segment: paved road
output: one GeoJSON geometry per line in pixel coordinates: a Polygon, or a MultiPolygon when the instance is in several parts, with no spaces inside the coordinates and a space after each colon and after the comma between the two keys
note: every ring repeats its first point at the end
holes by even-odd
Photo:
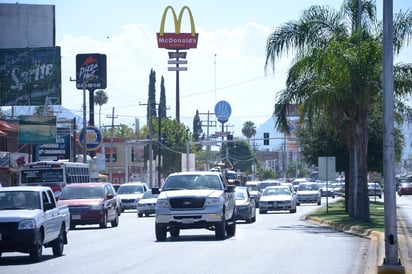
{"type": "Polygon", "coordinates": [[[156,242],[154,231],[154,217],[137,218],[136,212],[126,212],[121,215],[119,227],[114,228],[100,229],[96,226],[85,226],[69,232],[69,244],[60,258],[54,258],[50,249],[44,249],[45,258],[42,262],[31,264],[26,254],[16,253],[5,253],[0,261],[0,272],[9,274],[18,273],[136,273],[140,272],[145,273],[255,273],[321,273],[350,274],[365,273],[364,267],[368,260],[368,256],[370,240],[304,221],[300,217],[318,207],[314,205],[303,205],[298,207],[298,214],[273,213],[257,216],[257,221],[252,224],[238,223],[236,237],[220,241],[214,240],[214,232],[205,230],[183,230],[180,237],[173,238],[169,237],[165,242],[156,242]]]}

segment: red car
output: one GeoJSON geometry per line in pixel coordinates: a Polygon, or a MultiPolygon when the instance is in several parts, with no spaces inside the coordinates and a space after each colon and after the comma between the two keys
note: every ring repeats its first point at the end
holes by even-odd
{"type": "Polygon", "coordinates": [[[70,228],[74,229],[76,225],[83,225],[98,224],[102,228],[106,228],[109,221],[112,227],[117,227],[119,222],[119,212],[116,193],[113,187],[110,183],[81,183],[77,184],[67,184],[61,193],[57,204],[64,205],[68,205],[70,212],[70,228]]]}
{"type": "Polygon", "coordinates": [[[398,189],[398,194],[399,196],[404,195],[412,195],[412,183],[401,183],[398,189]]]}

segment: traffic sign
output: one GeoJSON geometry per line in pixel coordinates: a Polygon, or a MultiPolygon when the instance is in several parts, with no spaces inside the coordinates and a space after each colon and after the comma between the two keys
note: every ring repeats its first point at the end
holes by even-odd
{"type": "Polygon", "coordinates": [[[168,67],[168,71],[187,71],[187,67],[168,67]]]}
{"type": "Polygon", "coordinates": [[[189,62],[186,60],[168,60],[168,64],[186,64],[189,62]]]}
{"type": "Polygon", "coordinates": [[[231,114],[231,108],[230,104],[226,101],[222,101],[224,100],[220,101],[215,105],[215,107],[214,112],[217,117],[219,122],[223,123],[227,122],[231,114]]]}

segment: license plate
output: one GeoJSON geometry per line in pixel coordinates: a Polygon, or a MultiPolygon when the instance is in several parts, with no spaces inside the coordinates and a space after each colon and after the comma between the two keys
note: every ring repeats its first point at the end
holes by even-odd
{"type": "Polygon", "coordinates": [[[72,215],[72,219],[75,220],[80,220],[81,219],[81,215],[72,215]]]}
{"type": "Polygon", "coordinates": [[[185,218],[181,220],[183,221],[181,222],[188,224],[195,222],[194,221],[194,219],[185,218]]]}

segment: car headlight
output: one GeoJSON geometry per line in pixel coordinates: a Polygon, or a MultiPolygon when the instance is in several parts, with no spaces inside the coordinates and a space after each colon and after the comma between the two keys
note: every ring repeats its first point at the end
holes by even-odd
{"type": "Polygon", "coordinates": [[[156,206],[159,207],[169,207],[169,201],[166,199],[158,199],[156,203],[156,206]]]}
{"type": "Polygon", "coordinates": [[[97,211],[102,209],[102,207],[103,209],[102,204],[97,204],[90,206],[90,210],[97,211]]]}
{"type": "Polygon", "coordinates": [[[36,223],[34,219],[23,219],[25,220],[21,220],[18,225],[18,229],[20,230],[31,229],[35,229],[36,227],[36,223]]]}
{"type": "Polygon", "coordinates": [[[208,198],[206,204],[208,206],[219,205],[220,203],[220,199],[218,198],[208,198]]]}

